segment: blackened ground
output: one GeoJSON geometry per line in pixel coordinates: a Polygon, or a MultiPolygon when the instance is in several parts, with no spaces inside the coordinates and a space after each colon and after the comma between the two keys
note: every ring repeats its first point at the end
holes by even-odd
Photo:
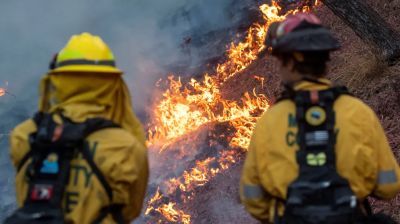
{"type": "MultiPolygon", "coordinates": [[[[326,25],[330,27],[341,41],[343,48],[332,55],[329,71],[329,78],[337,83],[347,85],[355,95],[363,100],[375,110],[383,125],[396,158],[400,161],[400,64],[389,67],[375,58],[370,48],[363,43],[344,23],[325,7],[321,6],[316,11],[326,25]]],[[[245,154],[242,155],[240,161],[230,169],[214,178],[210,183],[203,187],[196,188],[196,195],[190,203],[182,205],[184,210],[191,214],[193,223],[250,223],[258,223],[248,215],[240,203],[238,192],[239,181],[245,154]]],[[[225,98],[238,101],[245,92],[250,92],[255,88],[257,92],[266,94],[273,103],[281,90],[278,67],[279,63],[268,55],[256,61],[241,74],[227,81],[224,86],[222,91],[225,98]],[[263,85],[255,76],[265,78],[263,85]]],[[[400,21],[400,0],[391,0],[374,1],[368,1],[393,27],[397,28],[400,21]]],[[[386,202],[373,199],[371,201],[375,212],[384,212],[391,215],[400,223],[400,195],[394,199],[386,202]]]]}
{"type": "Polygon", "coordinates": [[[242,156],[242,160],[237,164],[229,169],[229,171],[219,175],[205,187],[196,191],[196,203],[192,203],[188,204],[187,209],[194,212],[192,218],[194,224],[222,224],[226,223],[235,224],[256,224],[258,222],[250,217],[245,211],[243,207],[240,203],[238,188],[240,177],[243,161],[244,156],[242,156]]]}
{"type": "MultiPolygon", "coordinates": [[[[329,78],[339,84],[347,85],[355,95],[363,100],[374,109],[380,119],[385,130],[389,141],[397,160],[400,162],[400,63],[390,67],[376,59],[370,48],[363,43],[362,40],[327,8],[321,5],[316,11],[325,24],[331,28],[332,30],[341,41],[343,48],[339,51],[334,53],[330,65],[329,78]]],[[[249,68],[240,75],[228,81],[224,87],[224,96],[231,99],[237,99],[246,91],[251,91],[255,86],[258,92],[264,92],[273,102],[278,95],[281,89],[279,77],[278,62],[273,58],[266,56],[253,63],[249,68]],[[254,77],[255,75],[265,77],[264,89],[261,85],[254,77]]],[[[394,28],[400,31],[398,25],[400,22],[400,0],[368,1],[394,28]]],[[[395,218],[397,222],[400,222],[400,194],[395,199],[388,201],[371,200],[375,212],[383,212],[391,215],[395,218]]],[[[226,180],[223,179],[219,181],[215,180],[213,188],[223,191],[221,188],[226,185],[226,180]]],[[[240,170],[233,169],[224,175],[232,176],[240,176],[240,170]]],[[[237,195],[232,195],[233,199],[237,195]]]]}

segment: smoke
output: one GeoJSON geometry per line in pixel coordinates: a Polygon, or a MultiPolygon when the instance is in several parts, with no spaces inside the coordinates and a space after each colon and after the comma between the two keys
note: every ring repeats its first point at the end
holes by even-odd
{"type": "Polygon", "coordinates": [[[168,71],[167,66],[181,63],[182,66],[192,66],[201,62],[204,55],[203,40],[194,38],[190,56],[181,48],[185,38],[189,37],[206,35],[215,30],[227,29],[237,22],[239,17],[235,14],[241,14],[238,6],[244,3],[237,4],[235,0],[221,0],[217,1],[209,0],[200,1],[190,0],[171,0],[167,1],[157,0],[143,0],[111,2],[104,0],[92,0],[83,2],[78,0],[73,0],[66,2],[59,2],[40,0],[33,2],[13,1],[9,0],[0,2],[0,27],[2,31],[0,38],[2,49],[0,56],[0,84],[6,80],[10,82],[10,89],[20,97],[24,97],[23,91],[35,89],[28,94],[32,98],[31,93],[35,92],[39,79],[47,70],[47,65],[52,55],[61,49],[71,35],[87,31],[101,36],[112,48],[117,58],[117,63],[126,73],[125,77],[132,91],[135,107],[140,110],[149,103],[147,97],[151,91],[154,82],[168,71]]]}
{"type": "Polygon", "coordinates": [[[227,30],[231,27],[236,26],[240,19],[244,6],[253,0],[244,1],[232,0],[205,0],[201,1],[191,0],[147,0],[123,1],[91,0],[83,1],[79,0],[57,1],[42,0],[28,1],[2,0],[0,4],[0,87],[4,87],[8,81],[8,90],[17,97],[8,94],[0,98],[0,167],[3,179],[0,183],[0,193],[2,197],[0,204],[0,220],[14,207],[13,174],[8,154],[7,133],[17,124],[31,116],[37,110],[38,89],[39,79],[48,71],[48,64],[52,56],[60,50],[68,40],[71,35],[83,32],[89,32],[101,36],[110,46],[116,56],[118,66],[125,71],[125,78],[133,96],[135,111],[140,114],[142,119],[155,87],[154,82],[172,70],[171,65],[179,65],[187,68],[199,65],[207,59],[209,53],[224,47],[226,43],[230,41],[226,36],[209,35],[219,30],[227,30]],[[206,45],[212,40],[224,39],[220,43],[218,48],[214,45],[206,45]],[[186,38],[193,39],[193,43],[186,38]],[[185,40],[189,47],[185,47],[185,40]]]}

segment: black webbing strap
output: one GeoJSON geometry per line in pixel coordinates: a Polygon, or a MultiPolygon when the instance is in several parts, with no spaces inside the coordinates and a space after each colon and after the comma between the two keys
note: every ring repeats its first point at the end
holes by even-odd
{"type": "Polygon", "coordinates": [[[88,148],[88,146],[84,146],[80,148],[80,150],[82,154],[84,159],[85,159],[92,170],[93,173],[95,174],[105,190],[110,201],[113,197],[112,189],[109,185],[104,176],[99,169],[95,163],[90,152],[88,148]]]}
{"type": "Polygon", "coordinates": [[[31,157],[33,152],[32,150],[29,150],[24,156],[19,163],[17,167],[17,173],[19,173],[22,168],[27,162],[31,157]]]}
{"type": "MultiPolygon", "coordinates": [[[[100,224],[108,214],[111,214],[117,223],[123,223],[124,221],[122,214],[122,206],[112,204],[113,196],[112,190],[102,173],[95,163],[92,156],[87,143],[85,140],[89,135],[97,131],[108,128],[116,128],[120,127],[111,121],[100,118],[89,119],[83,123],[75,123],[61,114],[60,115],[63,120],[63,130],[60,139],[55,142],[51,141],[52,137],[57,125],[52,118],[53,114],[37,113],[33,119],[38,129],[36,133],[31,134],[30,139],[31,148],[18,165],[18,172],[31,157],[35,164],[31,164],[27,171],[27,175],[30,175],[28,171],[32,169],[32,166],[36,166],[37,161],[42,161],[47,149],[54,149],[65,150],[63,154],[66,154],[68,158],[60,160],[61,168],[59,179],[64,180],[54,184],[56,192],[55,193],[55,198],[49,202],[55,206],[61,206],[61,202],[65,187],[67,184],[69,172],[70,161],[73,155],[73,149],[76,148],[83,156],[105,190],[111,204],[102,209],[97,220],[100,224]]],[[[28,204],[32,202],[27,199],[28,204]]],[[[29,192],[31,192],[31,185],[29,192]]]]}
{"type": "MultiPolygon", "coordinates": [[[[23,204],[31,207],[50,206],[53,208],[61,208],[61,204],[64,194],[66,185],[68,184],[70,171],[70,162],[74,155],[74,149],[79,143],[79,141],[75,141],[70,144],[65,144],[65,142],[60,139],[60,141],[53,141],[53,139],[57,125],[53,120],[51,114],[37,114],[34,118],[37,127],[37,131],[29,136],[30,150],[27,154],[32,161],[26,171],[26,175],[29,180],[28,196],[23,204]],[[44,199],[46,203],[39,202],[44,199]],[[38,192],[48,192],[42,194],[38,192]],[[51,160],[48,158],[54,158],[51,160]]],[[[19,166],[20,167],[24,166],[22,162],[19,166]]],[[[25,161],[27,160],[25,155],[25,161]]]]}
{"type": "Polygon", "coordinates": [[[298,128],[298,132],[297,136],[299,149],[296,153],[296,158],[299,169],[298,177],[288,187],[285,208],[285,213],[282,218],[282,223],[326,223],[330,224],[337,223],[354,223],[357,218],[357,200],[348,180],[340,176],[337,170],[336,163],[336,153],[335,149],[337,136],[335,130],[336,116],[334,108],[335,102],[339,99],[341,95],[349,94],[345,87],[334,87],[326,90],[294,91],[287,91],[286,98],[292,101],[296,104],[296,121],[298,128]]]}
{"type": "MultiPolygon", "coordinates": [[[[286,86],[285,85],[285,90],[281,93],[280,97],[277,99],[276,103],[277,103],[284,100],[290,100],[294,101],[297,93],[297,91],[296,91],[290,87],[286,86]]],[[[348,87],[342,86],[336,86],[329,89],[323,91],[333,91],[334,95],[336,98],[340,96],[341,95],[348,95],[352,96],[352,95],[347,88],[348,87]]]]}
{"type": "MultiPolygon", "coordinates": [[[[88,147],[83,146],[81,150],[83,157],[87,162],[91,168],[93,173],[95,174],[105,190],[110,201],[111,204],[112,202],[113,197],[113,193],[112,189],[106,180],[104,176],[95,163],[91,154],[88,147]]],[[[122,214],[122,207],[117,205],[111,205],[105,207],[101,209],[98,216],[93,223],[94,224],[101,223],[105,217],[109,214],[111,214],[116,222],[119,223],[124,223],[124,220],[122,214]]]]}
{"type": "MultiPolygon", "coordinates": [[[[19,172],[29,159],[32,156],[33,150],[29,150],[27,154],[24,155],[24,156],[19,163],[17,167],[17,173],[19,172]]],[[[44,114],[40,112],[37,112],[32,119],[36,126],[38,128],[41,123],[42,120],[44,116],[44,114]]],[[[33,135],[29,136],[29,143],[31,144],[33,140],[32,136],[33,135]]]]}
{"type": "Polygon", "coordinates": [[[362,205],[365,210],[367,216],[371,216],[373,214],[372,207],[369,201],[368,202],[368,198],[367,198],[363,201],[362,205]]]}
{"type": "Polygon", "coordinates": [[[125,222],[122,213],[122,205],[112,205],[103,208],[100,210],[99,215],[91,224],[101,224],[103,220],[107,217],[107,215],[111,214],[114,220],[117,224],[124,224],[125,222]]]}
{"type": "Polygon", "coordinates": [[[350,95],[346,87],[340,86],[338,87],[334,87],[326,90],[314,91],[317,95],[318,102],[312,102],[311,91],[295,91],[293,96],[287,95],[293,99],[296,105],[296,117],[299,130],[298,135],[300,149],[297,156],[300,171],[310,172],[313,167],[307,166],[306,155],[308,151],[322,152],[326,153],[327,158],[326,164],[329,169],[336,169],[336,158],[335,151],[336,137],[334,127],[335,129],[336,117],[333,107],[335,102],[343,94],[350,95]],[[313,105],[322,108],[326,114],[326,121],[318,127],[313,126],[309,124],[306,119],[306,113],[313,105]],[[326,131],[328,138],[326,144],[315,146],[311,146],[307,145],[306,134],[311,132],[318,131],[326,131]]]}
{"type": "MultiPolygon", "coordinates": [[[[100,210],[99,215],[94,221],[93,224],[100,223],[106,218],[108,214],[111,214],[115,222],[119,224],[124,224],[124,219],[122,215],[122,206],[118,205],[112,204],[113,197],[113,193],[112,189],[105,178],[103,174],[93,160],[93,156],[89,150],[89,147],[86,142],[83,146],[78,149],[82,154],[83,157],[91,168],[92,172],[94,173],[105,190],[110,202],[110,205],[105,207],[100,210]]],[[[99,118],[92,118],[94,119],[89,119],[84,123],[85,127],[82,135],[86,138],[91,134],[97,131],[108,128],[116,128],[121,127],[108,120],[103,119],[99,118]]],[[[63,119],[72,122],[66,118],[63,119]]]]}
{"type": "Polygon", "coordinates": [[[113,60],[91,60],[81,59],[77,59],[75,60],[68,60],[59,62],[55,64],[54,68],[57,68],[65,66],[74,65],[102,65],[115,67],[116,65],[115,61],[113,60]]]}

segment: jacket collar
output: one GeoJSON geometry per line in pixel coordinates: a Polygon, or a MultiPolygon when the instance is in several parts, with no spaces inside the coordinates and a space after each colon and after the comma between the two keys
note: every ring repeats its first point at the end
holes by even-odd
{"type": "Polygon", "coordinates": [[[316,82],[305,80],[303,80],[294,84],[292,88],[296,91],[313,90],[325,90],[331,87],[332,87],[332,82],[325,78],[321,78],[316,80],[318,81],[316,82]]]}

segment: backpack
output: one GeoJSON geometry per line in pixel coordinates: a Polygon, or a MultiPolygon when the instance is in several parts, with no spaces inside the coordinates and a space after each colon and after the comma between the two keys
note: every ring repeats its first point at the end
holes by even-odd
{"type": "Polygon", "coordinates": [[[349,182],[338,174],[336,167],[336,163],[335,146],[336,142],[335,119],[335,112],[333,109],[334,102],[343,94],[349,94],[345,87],[335,87],[330,89],[321,91],[299,91],[285,92],[282,99],[289,99],[295,102],[296,106],[296,120],[298,128],[298,139],[299,149],[296,154],[297,162],[299,166],[299,175],[295,181],[289,185],[287,193],[287,199],[283,202],[285,205],[285,214],[275,223],[295,224],[317,224],[321,223],[328,224],[350,224],[355,223],[359,216],[359,207],[357,199],[350,186],[349,182]]]}
{"type": "MultiPolygon", "coordinates": [[[[57,124],[53,121],[53,114],[41,113],[37,113],[33,119],[37,127],[37,131],[29,136],[30,151],[24,156],[17,169],[19,173],[21,169],[30,159],[31,161],[26,170],[26,176],[28,183],[28,188],[27,197],[22,207],[17,210],[9,217],[5,220],[4,224],[37,224],[41,223],[52,224],[60,224],[65,223],[62,202],[66,187],[69,181],[70,173],[70,162],[78,153],[82,154],[83,159],[85,159],[96,176],[106,191],[111,202],[112,200],[112,190],[101,172],[94,162],[90,151],[86,146],[85,138],[91,134],[97,131],[108,128],[118,128],[119,126],[108,120],[97,118],[89,119],[83,123],[74,123],[69,119],[60,114],[63,121],[61,126],[57,124]]],[[[117,223],[123,223],[123,218],[121,212],[123,208],[119,205],[109,205],[101,210],[97,219],[92,223],[101,223],[104,218],[110,213],[117,223]]]]}

